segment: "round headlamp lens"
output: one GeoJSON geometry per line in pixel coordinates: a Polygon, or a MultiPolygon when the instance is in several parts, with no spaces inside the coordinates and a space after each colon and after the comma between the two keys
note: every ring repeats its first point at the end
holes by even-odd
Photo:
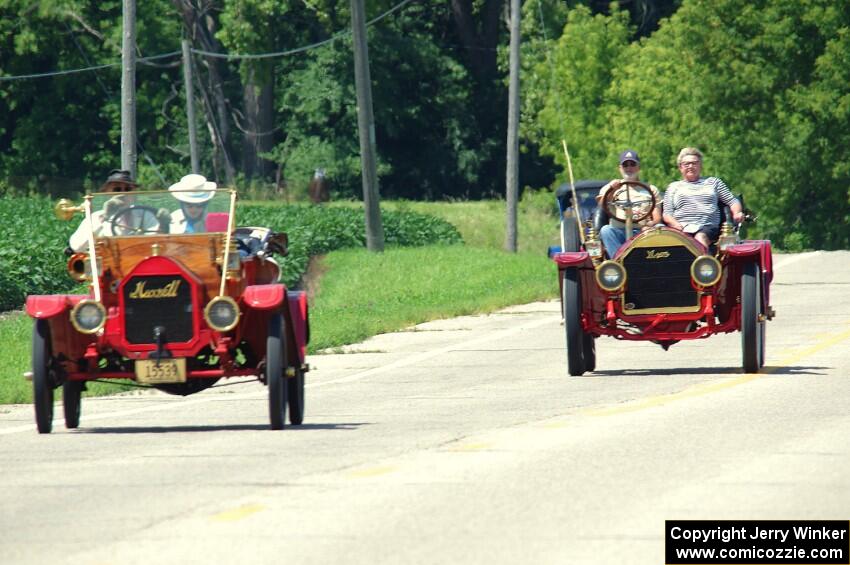
{"type": "Polygon", "coordinates": [[[615,291],[622,287],[625,282],[625,270],[620,264],[613,261],[605,261],[599,268],[597,272],[597,281],[602,288],[608,291],[615,291]]]}
{"type": "Polygon", "coordinates": [[[210,302],[205,311],[205,316],[208,323],[212,328],[218,331],[227,331],[233,328],[238,321],[239,315],[238,307],[233,299],[226,297],[217,297],[210,302]]]}
{"type": "Polygon", "coordinates": [[[706,256],[696,258],[692,266],[692,275],[695,281],[702,286],[711,286],[717,283],[721,274],[721,267],[719,263],[714,257],[706,256]]]}
{"type": "Polygon", "coordinates": [[[72,324],[79,331],[83,333],[95,333],[103,327],[106,317],[106,311],[102,304],[93,300],[84,300],[77,304],[73,309],[71,313],[72,324]]]}

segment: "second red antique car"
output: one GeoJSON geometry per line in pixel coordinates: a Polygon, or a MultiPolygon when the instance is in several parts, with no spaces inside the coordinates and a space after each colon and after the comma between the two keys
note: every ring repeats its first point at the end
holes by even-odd
{"type": "MultiPolygon", "coordinates": [[[[567,226],[562,212],[562,232],[573,232],[573,238],[562,236],[562,242],[578,241],[574,248],[551,254],[558,268],[566,338],[568,373],[577,376],[596,368],[595,338],[609,336],[623,340],[652,341],[667,349],[678,341],[705,338],[720,333],[741,332],[742,368],[747,373],[757,372],[764,365],[766,324],[774,315],[769,292],[773,275],[771,245],[767,240],[740,240],[737,227],[728,221],[722,225],[720,239],[709,250],[688,234],[660,225],[641,232],[629,239],[612,258],[606,259],[597,231],[590,220],[582,222],[567,214],[567,226]]],[[[635,223],[648,215],[655,203],[648,186],[636,181],[624,181],[625,196],[605,199],[602,209],[635,223]]],[[[569,207],[569,193],[558,196],[561,210],[569,207]]]]}
{"type": "Polygon", "coordinates": [[[35,321],[32,352],[32,380],[37,428],[41,434],[52,431],[54,389],[61,387],[66,428],[76,428],[80,422],[81,393],[87,380],[130,379],[172,394],[188,395],[204,390],[223,378],[254,376],[268,386],[271,429],[283,429],[288,405],[291,424],[301,424],[304,414],[305,353],[310,334],[306,294],[288,289],[278,281],[280,270],[273,256],[286,255],[287,235],[264,228],[235,228],[235,190],[146,191],[88,194],[80,207],[63,200],[56,207],[57,215],[68,220],[78,211],[86,216],[76,235],[84,248],[68,258],[68,273],[73,279],[90,283],[88,294],[28,296],[25,310],[35,321]],[[195,214],[201,218],[190,225],[186,217],[195,214]]]}

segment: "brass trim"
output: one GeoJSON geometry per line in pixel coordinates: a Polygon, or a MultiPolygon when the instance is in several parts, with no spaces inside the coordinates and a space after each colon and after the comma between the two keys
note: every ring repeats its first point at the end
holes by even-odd
{"type": "Polygon", "coordinates": [[[707,288],[717,284],[722,276],[722,266],[716,258],[708,255],[702,255],[695,258],[691,265],[690,271],[691,277],[695,284],[702,288],[707,288]],[[695,275],[695,267],[697,262],[702,260],[708,260],[713,261],[716,265],[716,276],[712,282],[708,283],[703,283],[699,281],[695,275]]]}
{"type": "Polygon", "coordinates": [[[599,265],[596,269],[595,274],[596,281],[600,288],[610,293],[615,293],[621,291],[625,286],[628,276],[627,271],[623,265],[617,261],[611,260],[606,260],[599,265]],[[600,273],[607,265],[613,265],[620,269],[622,273],[622,281],[615,287],[609,288],[604,285],[601,280],[600,273]]]}
{"type": "Polygon", "coordinates": [[[94,334],[101,330],[105,325],[107,314],[106,310],[102,303],[93,299],[83,299],[72,308],[70,315],[70,320],[74,328],[81,333],[86,334],[94,334]],[[100,324],[96,327],[92,329],[86,329],[81,327],[76,320],[76,314],[82,306],[94,303],[102,313],[102,319],[100,324]]]}
{"type": "Polygon", "coordinates": [[[667,307],[655,308],[633,309],[625,309],[625,295],[622,296],[621,305],[623,314],[628,315],[658,314],[677,313],[686,313],[699,312],[702,307],[698,300],[696,306],[680,307],[667,307]]]}
{"type": "Polygon", "coordinates": [[[89,260],[88,253],[75,253],[68,258],[67,269],[69,277],[76,282],[83,282],[91,280],[91,273],[86,273],[86,262],[89,260]]]}
{"type": "Polygon", "coordinates": [[[241,315],[238,305],[234,299],[225,295],[215,296],[204,308],[204,318],[207,324],[213,329],[220,332],[226,332],[231,330],[238,325],[241,315]],[[230,325],[223,327],[218,327],[210,321],[209,312],[212,306],[221,301],[229,302],[233,307],[236,314],[234,320],[230,325]]]}
{"type": "Polygon", "coordinates": [[[652,247],[665,247],[684,246],[696,256],[700,256],[704,254],[689,237],[681,235],[661,227],[648,230],[637,235],[626,252],[619,261],[622,263],[623,259],[634,249],[652,247]]]}
{"type": "Polygon", "coordinates": [[[151,256],[159,256],[161,252],[161,249],[159,244],[154,242],[151,246],[151,256]]]}
{"type": "Polygon", "coordinates": [[[57,218],[61,220],[68,221],[72,219],[75,213],[84,212],[84,207],[81,205],[75,207],[71,200],[62,198],[54,205],[54,213],[57,218]]]}

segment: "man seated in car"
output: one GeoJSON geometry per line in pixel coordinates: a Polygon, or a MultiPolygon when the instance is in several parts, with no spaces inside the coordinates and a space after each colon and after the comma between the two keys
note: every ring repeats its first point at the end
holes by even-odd
{"type": "MultiPolygon", "coordinates": [[[[110,172],[108,177],[102,186],[97,191],[101,193],[120,193],[105,202],[102,210],[92,211],[91,221],[94,238],[106,235],[122,235],[113,231],[120,231],[120,226],[113,226],[112,222],[119,211],[127,209],[135,203],[135,196],[129,192],[138,189],[138,184],[134,181],[129,171],[115,169],[110,172]]],[[[86,252],[88,248],[88,234],[87,221],[84,219],[69,239],[69,249],[74,252],[86,252]]],[[[160,226],[155,217],[150,215],[141,215],[138,221],[142,225],[137,227],[145,231],[158,230],[160,226]]],[[[133,220],[129,216],[125,220],[133,220]]]]}
{"type": "MultiPolygon", "coordinates": [[[[618,191],[622,185],[622,180],[628,180],[639,181],[640,159],[637,153],[633,150],[627,149],[619,154],[619,168],[622,178],[613,180],[601,188],[596,198],[598,203],[602,204],[609,190],[618,191]]],[[[625,221],[609,214],[609,223],[602,227],[599,235],[608,256],[612,258],[620,247],[632,234],[625,234],[625,221]]],[[[643,231],[661,222],[662,217],[661,210],[661,196],[656,186],[650,184],[650,189],[655,198],[655,205],[651,213],[644,220],[634,225],[643,231]]],[[[623,190],[613,196],[614,202],[625,201],[627,191],[623,190]]],[[[633,189],[640,188],[632,185],[633,189]]]]}
{"type": "Polygon", "coordinates": [[[206,231],[207,205],[214,195],[214,191],[217,186],[215,182],[207,181],[204,176],[197,174],[183,176],[180,181],[170,186],[169,190],[174,198],[178,200],[181,208],[171,213],[170,233],[174,234],[195,233],[201,233],[206,231]]]}

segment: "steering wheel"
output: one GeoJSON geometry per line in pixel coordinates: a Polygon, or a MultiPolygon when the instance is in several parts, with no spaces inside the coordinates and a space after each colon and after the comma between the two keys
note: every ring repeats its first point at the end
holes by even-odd
{"type": "Polygon", "coordinates": [[[150,206],[140,205],[133,204],[133,205],[123,207],[116,211],[111,217],[105,221],[111,235],[145,235],[161,233],[161,229],[160,222],[157,216],[158,210],[150,206]]]}
{"type": "Polygon", "coordinates": [[[626,221],[626,209],[631,208],[632,212],[632,221],[637,223],[649,217],[656,205],[656,199],[649,185],[640,181],[623,179],[618,189],[611,188],[606,193],[602,202],[604,208],[609,215],[621,221],[626,221]]]}

